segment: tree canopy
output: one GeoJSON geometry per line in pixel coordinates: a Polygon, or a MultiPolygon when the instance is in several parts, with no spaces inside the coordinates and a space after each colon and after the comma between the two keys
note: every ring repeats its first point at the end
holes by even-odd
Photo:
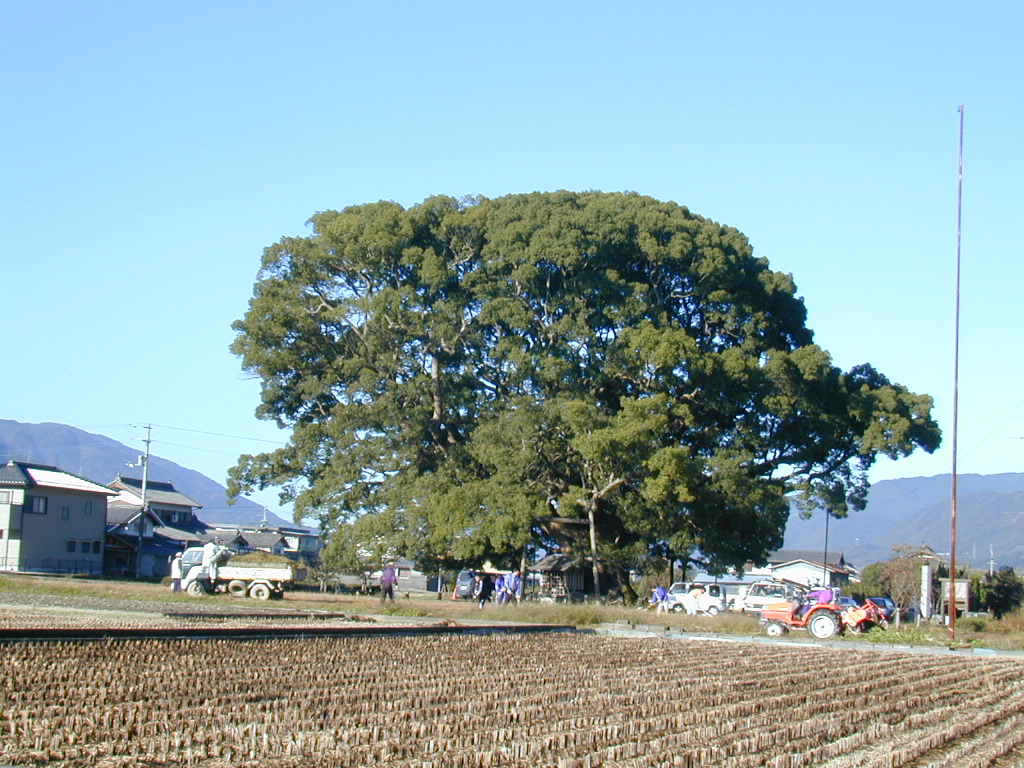
{"type": "Polygon", "coordinates": [[[242,456],[228,478],[231,493],[277,485],[300,517],[317,517],[327,532],[365,517],[376,535],[385,530],[404,553],[435,564],[516,559],[531,544],[554,546],[546,519],[589,521],[603,558],[632,557],[659,543],[720,568],[760,561],[781,543],[792,500],[842,516],[866,502],[866,471],[879,455],[896,458],[940,444],[930,397],[913,393],[865,364],[843,373],[814,341],[791,275],[772,271],[739,231],[693,214],[677,204],[634,194],[560,192],[485,198],[434,197],[409,208],[385,201],[315,214],[309,236],[283,239],[265,250],[252,299],[232,345],[245,370],[263,381],[258,415],[292,431],[288,445],[269,453],[242,456]]]}

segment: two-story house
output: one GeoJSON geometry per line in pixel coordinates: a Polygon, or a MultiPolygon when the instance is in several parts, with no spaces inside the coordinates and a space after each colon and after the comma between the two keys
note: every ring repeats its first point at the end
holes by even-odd
{"type": "Polygon", "coordinates": [[[285,556],[311,567],[315,567],[319,564],[320,554],[323,548],[323,541],[317,531],[300,526],[272,525],[266,519],[255,525],[218,526],[218,531],[234,531],[246,541],[248,551],[257,550],[264,551],[285,556]]]}
{"type": "Polygon", "coordinates": [[[845,559],[842,552],[833,550],[826,552],[818,551],[781,549],[771,553],[765,567],[761,568],[750,566],[745,570],[749,575],[812,586],[819,585],[846,588],[852,580],[856,580],[857,572],[845,559]]]}
{"type": "Polygon", "coordinates": [[[143,480],[119,475],[108,487],[117,495],[108,505],[107,526],[108,553],[103,572],[113,576],[129,575],[150,578],[166,576],[169,572],[169,563],[174,554],[188,547],[203,544],[208,538],[208,527],[196,518],[194,510],[202,506],[175,489],[172,483],[147,480],[145,491],[145,514],[143,514],[143,480]]]}
{"type": "Polygon", "coordinates": [[[12,461],[0,467],[0,569],[10,571],[101,574],[104,558],[106,521],[108,497],[115,495],[110,489],[52,466],[18,461],[12,461]]]}

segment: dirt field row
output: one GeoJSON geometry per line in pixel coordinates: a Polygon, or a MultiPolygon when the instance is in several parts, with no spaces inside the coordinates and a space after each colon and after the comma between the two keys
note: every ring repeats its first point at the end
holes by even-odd
{"type": "Polygon", "coordinates": [[[641,766],[801,767],[1014,766],[1024,764],[1024,662],[1015,659],[857,651],[657,638],[613,638],[582,634],[271,640],[167,640],[8,644],[0,652],[0,762],[29,765],[88,766],[404,766],[426,768],[641,766]]]}

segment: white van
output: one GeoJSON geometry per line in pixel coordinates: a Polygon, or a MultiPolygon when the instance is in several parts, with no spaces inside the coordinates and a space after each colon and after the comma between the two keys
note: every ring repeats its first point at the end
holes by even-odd
{"type": "Polygon", "coordinates": [[[745,613],[760,614],[764,605],[772,603],[783,602],[795,599],[799,596],[797,590],[792,586],[776,582],[767,581],[753,583],[740,598],[735,601],[734,609],[745,613]]]}
{"type": "Polygon", "coordinates": [[[669,601],[669,609],[675,612],[685,611],[689,613],[698,612],[714,615],[728,610],[728,598],[724,586],[716,583],[696,583],[676,582],[668,589],[669,601]],[[690,591],[696,587],[701,587],[704,591],[694,603],[686,599],[690,591]]]}

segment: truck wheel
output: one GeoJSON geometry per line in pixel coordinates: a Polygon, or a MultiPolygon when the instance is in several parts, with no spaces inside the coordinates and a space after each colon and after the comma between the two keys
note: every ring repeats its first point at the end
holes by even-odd
{"type": "Polygon", "coordinates": [[[786,628],[781,623],[772,621],[766,624],[765,629],[765,633],[770,637],[780,637],[786,633],[786,628]]]}
{"type": "Polygon", "coordinates": [[[676,613],[682,612],[684,611],[684,607],[680,604],[679,603],[675,603],[674,605],[673,603],[671,610],[676,613]]]}
{"type": "Polygon", "coordinates": [[[832,637],[837,633],[839,625],[835,617],[830,613],[826,611],[817,611],[810,620],[807,625],[810,633],[815,637],[819,639],[827,639],[832,637]]]}
{"type": "Polygon", "coordinates": [[[249,593],[252,598],[260,600],[267,600],[270,598],[271,592],[268,586],[264,584],[255,584],[251,589],[249,593]]]}
{"type": "Polygon", "coordinates": [[[233,596],[238,597],[245,597],[247,590],[247,585],[245,581],[236,579],[230,581],[227,587],[228,592],[233,596]]]}
{"type": "Polygon", "coordinates": [[[710,616],[716,616],[719,612],[719,608],[716,606],[709,606],[706,612],[710,616]]]}
{"type": "Polygon", "coordinates": [[[206,594],[206,591],[201,581],[196,580],[189,583],[186,590],[189,595],[196,596],[202,596],[206,594]]]}

